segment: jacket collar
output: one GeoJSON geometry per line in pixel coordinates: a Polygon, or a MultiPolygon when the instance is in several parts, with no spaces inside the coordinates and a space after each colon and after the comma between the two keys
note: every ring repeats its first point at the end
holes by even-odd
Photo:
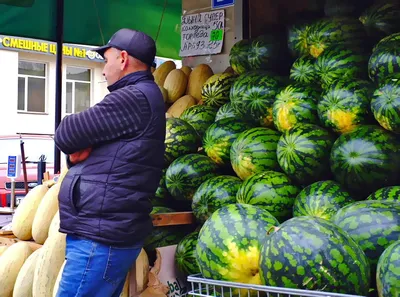
{"type": "Polygon", "coordinates": [[[154,78],[150,70],[146,71],[139,71],[128,74],[123,77],[112,85],[108,86],[108,90],[111,92],[119,89],[129,85],[133,85],[136,84],[141,81],[146,80],[150,80],[154,81],[154,78]]]}

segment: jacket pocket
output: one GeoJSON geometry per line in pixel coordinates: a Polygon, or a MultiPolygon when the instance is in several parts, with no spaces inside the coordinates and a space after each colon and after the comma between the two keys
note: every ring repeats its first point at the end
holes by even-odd
{"type": "Polygon", "coordinates": [[[105,190],[105,183],[88,180],[81,177],[76,183],[74,190],[73,196],[74,198],[72,202],[76,211],[85,215],[99,215],[104,202],[105,190]]]}
{"type": "Polygon", "coordinates": [[[64,204],[65,206],[69,208],[72,214],[77,215],[77,211],[74,203],[75,195],[75,189],[79,180],[80,180],[80,175],[73,175],[72,177],[66,176],[63,181],[60,188],[59,200],[60,204],[64,204]]]}

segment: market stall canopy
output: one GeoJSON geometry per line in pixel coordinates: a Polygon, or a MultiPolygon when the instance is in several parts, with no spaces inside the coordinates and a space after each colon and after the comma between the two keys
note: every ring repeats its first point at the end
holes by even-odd
{"type": "MultiPolygon", "coordinates": [[[[96,45],[104,45],[115,31],[125,27],[142,31],[157,39],[157,56],[179,59],[180,39],[179,27],[182,10],[182,0],[66,0],[64,6],[64,43],[70,43],[96,45]]],[[[57,1],[53,0],[0,0],[0,34],[56,41],[56,29],[57,1]]]]}

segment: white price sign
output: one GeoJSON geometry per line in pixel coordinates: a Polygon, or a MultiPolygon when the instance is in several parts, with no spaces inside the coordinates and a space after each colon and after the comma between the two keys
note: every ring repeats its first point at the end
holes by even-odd
{"type": "Polygon", "coordinates": [[[182,16],[181,21],[181,44],[180,55],[181,57],[214,54],[219,54],[222,50],[224,37],[225,15],[224,10],[217,10],[215,11],[182,16]]]}

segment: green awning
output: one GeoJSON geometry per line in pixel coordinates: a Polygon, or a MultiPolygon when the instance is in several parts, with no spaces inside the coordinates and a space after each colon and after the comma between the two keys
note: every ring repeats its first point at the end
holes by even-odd
{"type": "MultiPolygon", "coordinates": [[[[125,27],[142,31],[157,39],[157,56],[179,59],[180,39],[179,27],[181,18],[182,0],[65,0],[64,9],[64,43],[70,43],[96,45],[102,45],[106,43],[115,31],[125,27]]],[[[56,0],[0,0],[0,34],[56,41],[56,0]]]]}

